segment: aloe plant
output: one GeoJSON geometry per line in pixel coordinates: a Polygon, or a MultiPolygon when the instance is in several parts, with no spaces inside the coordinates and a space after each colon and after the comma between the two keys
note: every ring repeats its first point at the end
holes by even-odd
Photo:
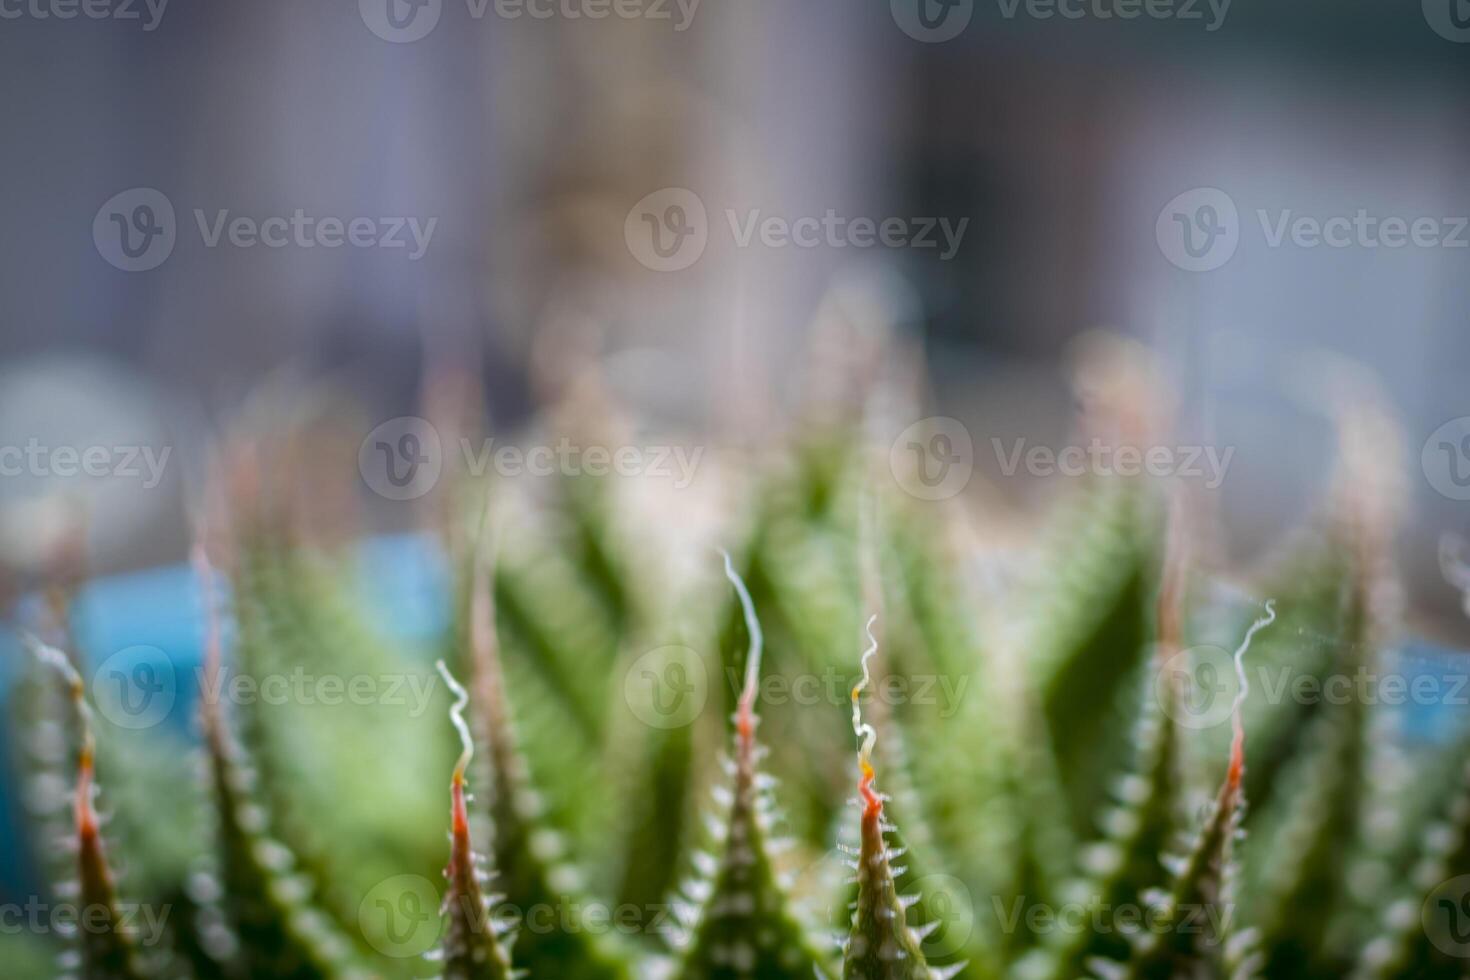
{"type": "Polygon", "coordinates": [[[1384,665],[1399,636],[1387,590],[1392,526],[1346,490],[1256,579],[1229,583],[1188,561],[1189,532],[1147,482],[1112,477],[1079,481],[1003,588],[977,577],[947,512],[884,490],[850,431],[807,433],[775,466],[749,475],[747,508],[714,530],[732,553],[717,563],[703,540],[667,555],[628,532],[634,512],[608,482],[566,477],[542,500],[490,488],[498,516],[449,521],[443,630],[414,643],[389,633],[360,597],[353,563],[261,509],[230,527],[232,602],[221,607],[208,562],[198,564],[206,605],[204,687],[217,693],[226,671],[257,678],[299,667],[335,677],[388,674],[442,684],[418,716],[374,706],[232,704],[228,696],[203,697],[193,743],[178,726],[129,731],[89,712],[83,665],[100,652],[41,647],[34,674],[11,688],[10,720],[46,883],[37,903],[80,902],[100,910],[92,930],[0,936],[6,975],[145,980],[386,977],[720,980],[1266,977],[1358,975],[1382,980],[1464,975],[1461,876],[1470,876],[1470,787],[1461,744],[1428,749],[1402,742],[1382,707],[1363,699],[1311,705],[1242,685],[1227,729],[1181,726],[1177,691],[1158,676],[1191,648],[1243,625],[1252,666],[1318,678],[1384,665]],[[647,685],[668,680],[694,708],[679,722],[648,714],[647,685]],[[145,949],[123,919],[138,902],[171,911],[145,949]],[[425,924],[411,951],[371,920],[383,908],[425,924]],[[435,905],[397,903],[399,876],[435,893],[435,905]],[[684,650],[665,677],[642,657],[669,644],[684,650]]]}

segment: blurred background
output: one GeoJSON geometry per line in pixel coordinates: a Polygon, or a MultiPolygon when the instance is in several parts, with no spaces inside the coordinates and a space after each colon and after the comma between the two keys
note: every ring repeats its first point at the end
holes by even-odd
{"type": "MultiPolygon", "coordinates": [[[[142,634],[184,663],[197,655],[198,601],[179,568],[218,433],[329,389],[357,406],[341,457],[303,462],[351,478],[383,425],[424,414],[448,377],[481,394],[490,433],[510,439],[552,404],[617,404],[659,445],[777,447],[805,411],[851,398],[852,361],[879,349],[922,378],[917,444],[962,463],[980,543],[1003,548],[1067,480],[1012,453],[1073,445],[1078,354],[1100,330],[1126,335],[1154,352],[1159,370],[1142,382],[1173,423],[1159,438],[1207,470],[1191,484],[1215,532],[1207,563],[1243,575],[1332,493],[1342,410],[1386,411],[1399,433],[1369,447],[1410,506],[1398,544],[1412,631],[1434,650],[1470,648],[1470,627],[1436,554],[1444,531],[1470,532],[1470,1],[1338,0],[381,0],[202,4],[163,0],[0,0],[0,198],[0,608],[64,576],[130,575],[81,599],[84,645],[110,651],[142,634]]],[[[375,600],[396,640],[422,642],[445,625],[413,604],[441,567],[393,550],[378,556],[375,600]]],[[[423,520],[363,473],[357,502],[377,529],[407,530],[423,520]]],[[[18,847],[0,848],[0,893],[24,894],[40,875],[18,847]]],[[[20,809],[0,778],[0,842],[17,839],[20,809]]],[[[0,689],[20,653],[0,636],[0,689]]],[[[318,530],[351,523],[327,501],[318,530]]],[[[658,514],[676,534],[689,506],[658,514]]],[[[418,451],[399,426],[385,445],[418,451]]],[[[721,491],[722,470],[708,468],[703,489],[721,491]]]]}
{"type": "Polygon", "coordinates": [[[1403,545],[1413,611],[1426,631],[1466,636],[1433,554],[1440,531],[1465,526],[1464,501],[1437,489],[1425,466],[1470,466],[1469,443],[1430,435],[1470,411],[1461,371],[1470,354],[1468,213],[1470,38],[1464,0],[1165,3],[894,0],[885,3],[547,0],[107,5],[29,0],[0,5],[5,223],[0,238],[0,445],[171,447],[157,484],[25,471],[0,479],[0,527],[11,582],[23,584],[57,547],[56,493],[87,499],[86,568],[100,572],[174,561],[184,554],[189,474],[210,431],[272,378],[328,379],[352,391],[370,424],[418,411],[422,381],[438,362],[480,378],[495,427],[513,427],[590,365],[632,410],[693,438],[759,441],[811,395],[807,355],[820,331],[892,327],[926,355],[935,413],[961,419],[975,447],[971,494],[1022,515],[1046,495],[1044,476],[1005,473],[994,442],[1062,445],[1072,413],[1067,356],[1079,334],[1100,327],[1135,335],[1158,350],[1176,392],[1179,442],[1233,448],[1227,476],[1209,495],[1226,529],[1223,563],[1248,564],[1325,492],[1333,450],[1328,379],[1352,376],[1358,394],[1376,385],[1404,427],[1402,471],[1414,510],[1403,545]],[[1295,222],[1359,216],[1432,224],[1391,246],[1357,224],[1345,244],[1325,244],[1295,222]],[[830,215],[846,222],[799,245],[755,224],[830,215]],[[662,260],[636,239],[654,231],[703,249],[662,260]],[[873,228],[891,218],[905,239],[874,242],[873,228]]]}

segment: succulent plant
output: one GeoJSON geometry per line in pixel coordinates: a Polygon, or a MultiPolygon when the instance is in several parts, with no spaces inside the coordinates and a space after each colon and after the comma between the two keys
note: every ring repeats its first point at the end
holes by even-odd
{"type": "Polygon", "coordinates": [[[611,483],[567,477],[543,500],[491,488],[492,504],[447,531],[439,629],[416,641],[385,631],[344,554],[311,543],[257,506],[231,529],[229,609],[218,615],[209,562],[199,560],[207,637],[195,740],[167,727],[133,729],[96,717],[77,666],[86,656],[35,642],[32,674],[11,688],[12,720],[39,850],[55,884],[38,902],[98,910],[75,928],[0,933],[7,975],[115,979],[393,977],[718,980],[1267,977],[1456,977],[1470,964],[1470,786],[1461,743],[1417,745],[1395,731],[1396,714],[1362,696],[1318,704],[1245,682],[1246,665],[1322,680],[1373,672],[1398,642],[1391,592],[1391,511],[1340,493],[1267,574],[1241,587],[1188,562],[1190,526],[1150,483],[1119,476],[1079,481],[1031,552],[996,577],[976,575],[952,512],[881,488],[857,439],[838,433],[802,442],[749,486],[750,513],[717,531],[737,557],[681,556],[676,572],[626,532],[636,510],[611,483]],[[301,670],[320,680],[387,679],[426,696],[406,707],[376,688],[372,698],[241,698],[231,679],[264,680],[301,670]],[[1238,672],[1236,697],[1225,713],[1206,703],[1238,672]],[[125,920],[134,909],[169,913],[147,933],[125,920]],[[1207,659],[1220,642],[1238,647],[1228,662],[1207,659]]]}

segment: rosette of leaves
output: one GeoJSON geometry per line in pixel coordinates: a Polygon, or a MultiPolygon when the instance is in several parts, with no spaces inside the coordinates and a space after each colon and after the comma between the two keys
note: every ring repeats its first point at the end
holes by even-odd
{"type": "MultiPolygon", "coordinates": [[[[861,452],[839,440],[810,442],[761,479],[749,526],[731,523],[751,588],[728,605],[692,586],[669,596],[664,556],[629,545],[616,492],[569,478],[550,507],[516,504],[495,566],[458,565],[445,655],[470,691],[466,717],[481,750],[451,793],[448,892],[439,969],[447,975],[620,979],[636,977],[1030,977],[1338,976],[1353,968],[1378,979],[1459,975],[1460,958],[1444,944],[1457,898],[1445,885],[1468,873],[1466,785],[1448,750],[1399,755],[1400,784],[1439,782],[1422,793],[1371,797],[1380,720],[1362,704],[1278,702],[1256,690],[1242,711],[1251,764],[1234,755],[1222,781],[1218,738],[1174,727],[1148,672],[1150,649],[1184,646],[1183,626],[1237,617],[1240,605],[1201,585],[1168,614],[1159,501],[1143,483],[1090,479],[1063,506],[1009,590],[981,586],[943,512],[885,498],[860,471],[861,452]],[[854,667],[849,641],[868,606],[884,609],[887,673],[967,680],[952,713],[903,702],[870,719],[886,732],[869,760],[891,798],[860,792],[858,820],[844,805],[852,783],[841,706],[780,703],[760,696],[764,678],[854,667]],[[618,702],[625,670],[663,629],[708,648],[714,706],[687,728],[631,727],[618,702]],[[1066,904],[1080,894],[1151,911],[1151,925],[1133,933],[1011,928],[993,910],[1066,904]],[[677,949],[660,950],[655,919],[640,919],[641,941],[620,943],[584,912],[610,903],[652,907],[686,868],[677,949]],[[924,920],[940,909],[928,879],[957,881],[978,913],[972,934],[940,955],[924,920]],[[846,947],[841,961],[808,929],[801,905],[840,891],[846,947]],[[857,875],[841,890],[788,871],[819,866],[834,838],[852,841],[857,875]],[[716,776],[710,743],[727,745],[729,760],[703,835],[690,819],[716,776]],[[509,943],[492,890],[508,911],[550,910],[509,943]],[[1372,909],[1354,869],[1371,855],[1386,910],[1372,909]],[[1195,786],[1209,803],[1194,822],[1181,815],[1195,786]],[[769,655],[761,661],[753,605],[769,624],[769,655]],[[865,499],[880,517],[864,532],[865,499]]],[[[68,970],[133,978],[421,976],[429,967],[376,956],[356,904],[381,876],[444,866],[442,783],[453,749],[439,718],[205,704],[203,788],[149,756],[180,755],[176,738],[98,729],[93,764],[119,817],[87,845],[76,818],[77,716],[53,696],[19,704],[11,719],[42,736],[35,772],[51,771],[47,825],[77,847],[54,862],[100,907],[132,900],[179,902],[163,957],[100,939],[73,950],[68,970]],[[187,815],[201,802],[206,818],[149,822],[149,806],[187,815]]],[[[244,536],[236,573],[237,667],[244,672],[429,673],[427,661],[386,641],[357,595],[356,570],[291,537],[256,527],[244,536]]],[[[1255,591],[1276,598],[1282,620],[1255,645],[1252,663],[1318,678],[1372,665],[1392,625],[1373,602],[1388,533],[1354,514],[1350,492],[1255,591]]],[[[457,532],[449,555],[476,553],[476,535],[457,532]]]]}

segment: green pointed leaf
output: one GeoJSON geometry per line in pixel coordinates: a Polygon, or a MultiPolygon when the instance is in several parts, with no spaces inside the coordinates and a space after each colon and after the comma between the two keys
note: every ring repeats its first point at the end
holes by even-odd
{"type": "Polygon", "coordinates": [[[204,690],[205,697],[234,701],[233,732],[255,775],[256,801],[271,814],[271,833],[294,854],[298,868],[320,889],[312,897],[348,935],[356,934],[359,902],[376,884],[408,867],[431,868],[439,846],[433,770],[448,763],[447,746],[421,718],[437,682],[431,671],[388,648],[372,626],[355,588],[356,567],[313,555],[264,535],[246,542],[234,581],[239,637],[231,669],[222,670],[218,691],[204,690]],[[360,801],[391,798],[393,806],[367,806],[360,801]]]}
{"type": "Polygon", "coordinates": [[[206,747],[218,826],[220,904],[236,936],[240,956],[248,972],[298,980],[364,975],[354,967],[354,947],[329,915],[310,902],[317,886],[300,871],[300,862],[286,846],[269,834],[269,814],[256,800],[256,778],[239,747],[219,721],[206,723],[206,747]]]}
{"type": "MultiPolygon", "coordinates": [[[[209,786],[217,821],[216,836],[219,904],[230,929],[241,968],[248,974],[302,980],[367,976],[360,966],[352,939],[340,930],[335,920],[312,901],[320,887],[304,872],[296,855],[271,832],[271,812],[262,800],[259,778],[231,729],[222,703],[205,693],[201,710],[209,786]]],[[[221,682],[221,638],[213,588],[213,574],[200,551],[195,556],[205,596],[207,629],[204,680],[207,689],[221,682]]]]}
{"type": "MultiPolygon", "coordinates": [[[[892,725],[874,747],[875,767],[884,774],[884,814],[890,857],[900,854],[904,874],[893,873],[901,888],[922,915],[931,913],[932,928],[921,939],[921,950],[932,967],[951,972],[959,980],[977,980],[1002,976],[1001,954],[992,932],[978,922],[974,893],[958,876],[923,817],[922,793],[913,785],[911,757],[903,731],[892,725]]],[[[856,907],[859,879],[854,875],[841,904],[844,932],[851,927],[850,911],[856,907]]],[[[861,852],[861,820],[846,847],[851,854],[861,852]]]]}
{"type": "Polygon", "coordinates": [[[1462,760],[1457,789],[1441,819],[1424,832],[1422,852],[1409,877],[1410,888],[1406,896],[1385,906],[1380,935],[1366,943],[1355,976],[1363,980],[1389,980],[1403,977],[1418,980],[1452,980],[1463,977],[1470,946],[1467,941],[1465,911],[1470,893],[1470,763],[1462,760]]]}
{"type": "MultiPolygon", "coordinates": [[[[1277,622],[1274,602],[1266,601],[1266,614],[1253,622],[1233,656],[1234,667],[1241,684],[1231,709],[1232,735],[1227,771],[1203,828],[1182,858],[1170,860],[1175,869],[1166,891],[1141,895],[1146,912],[1142,928],[1131,940],[1134,946],[1123,972],[1113,960],[1097,957],[1088,964],[1102,976],[1126,975],[1137,980],[1169,980],[1180,977],[1220,976],[1235,970],[1249,976],[1255,969],[1254,961],[1225,945],[1234,920],[1237,868],[1231,853],[1239,831],[1244,804],[1245,730],[1242,721],[1242,705],[1249,692],[1243,660],[1257,632],[1277,622]]],[[[1167,648],[1173,648],[1168,628],[1162,633],[1167,648]]]]}
{"type": "Polygon", "coordinates": [[[1221,976],[1226,972],[1225,927],[1229,921],[1230,906],[1225,897],[1233,841],[1238,832],[1243,801],[1238,770],[1233,762],[1230,774],[1225,778],[1204,826],[1170,884],[1165,899],[1155,908],[1152,926],[1142,933],[1127,965],[1126,976],[1140,980],[1172,980],[1183,977],[1221,976]]]}
{"type": "Polygon", "coordinates": [[[852,927],[845,950],[842,977],[846,980],[930,980],[933,975],[920,947],[920,937],[908,924],[907,908],[898,895],[886,840],[882,806],[875,800],[863,810],[861,821],[861,842],[857,863],[858,892],[852,927]]]}
{"type": "MultiPolygon", "coordinates": [[[[1281,778],[1291,793],[1281,793],[1269,814],[1263,813],[1253,831],[1247,882],[1252,924],[1259,930],[1263,977],[1328,977],[1342,974],[1358,938],[1333,936],[1334,916],[1345,904],[1348,887],[1346,875],[1352,863],[1344,858],[1359,843],[1365,807],[1366,766],[1370,711],[1367,697],[1352,695],[1344,699],[1326,699],[1313,715],[1295,759],[1282,770],[1281,778]]],[[[1355,589],[1338,670],[1343,677],[1372,676],[1377,658],[1364,595],[1355,589]]]]}
{"type": "Polygon", "coordinates": [[[109,863],[94,803],[96,748],[83,680],[63,653],[28,637],[28,643],[34,655],[58,671],[66,683],[75,714],[81,744],[77,756],[72,839],[76,842],[76,906],[84,917],[76,930],[76,947],[63,961],[79,976],[91,980],[147,980],[130,919],[124,919],[112,869],[109,863]]]}
{"type": "Polygon", "coordinates": [[[473,752],[473,740],[462,713],[470,698],[440,660],[438,668],[457,699],[451,710],[451,717],[462,738],[463,753],[454,771],[451,787],[451,853],[445,872],[448,886],[443,903],[443,914],[446,921],[443,943],[438,956],[445,980],[507,980],[512,975],[509,956],[502,943],[503,935],[492,915],[492,899],[484,893],[481,884],[488,876],[472,844],[466,797],[465,773],[473,752]]]}
{"type": "Polygon", "coordinates": [[[507,680],[496,632],[496,599],[500,591],[490,586],[495,577],[482,545],[474,559],[469,609],[462,613],[467,624],[462,633],[470,641],[476,726],[479,739],[489,746],[480,784],[487,787],[487,811],[492,827],[491,860],[498,872],[497,885],[524,922],[514,955],[518,967],[532,976],[553,975],[570,980],[625,980],[630,976],[627,961],[608,936],[584,923],[582,912],[588,905],[581,892],[582,876],[570,865],[564,837],[551,828],[533,784],[533,774],[518,746],[517,732],[509,706],[507,680]]]}
{"type": "MultiPolygon", "coordinates": [[[[1168,873],[1161,861],[1181,825],[1180,808],[1182,791],[1177,728],[1156,700],[1152,683],[1142,692],[1144,707],[1134,735],[1138,750],[1135,766],[1115,786],[1116,801],[1101,821],[1104,836],[1085,847],[1083,861],[1084,881],[1075,889],[1079,900],[1105,910],[1143,907],[1145,895],[1168,884],[1168,873]]],[[[1069,980],[1081,974],[1093,957],[1124,960],[1130,952],[1125,937],[1110,928],[1063,934],[1067,940],[1057,957],[1056,980],[1069,980]]]]}
{"type": "Polygon", "coordinates": [[[777,820],[768,782],[759,772],[755,706],[763,639],[750,594],[726,557],[726,571],[740,596],[750,640],[744,684],[737,713],[732,779],[721,813],[711,820],[712,839],[702,872],[684,889],[689,905],[680,914],[688,930],[676,974],[679,980],[734,980],[754,976],[776,980],[810,980],[829,976],[824,963],[793,911],[786,884],[781,879],[773,855],[777,845],[772,833],[777,820]]]}
{"type": "Polygon", "coordinates": [[[621,774],[622,790],[618,806],[617,877],[614,885],[618,908],[629,910],[641,929],[651,927],[666,896],[675,889],[681,861],[695,842],[698,817],[694,790],[697,767],[704,759],[698,722],[670,727],[647,725],[635,718],[635,727],[614,734],[621,744],[629,747],[629,764],[621,774]]]}
{"type": "Polygon", "coordinates": [[[1116,717],[1115,707],[1122,704],[1131,712],[1134,703],[1122,700],[1146,655],[1152,638],[1152,601],[1157,575],[1159,535],[1156,506],[1140,486],[1127,479],[1100,479],[1052,526],[1037,577],[1032,608],[1020,613],[1018,648],[1038,690],[1076,830],[1085,832],[1090,817],[1105,800],[1107,776],[1126,763],[1130,750],[1126,743],[1131,717],[1116,717]]]}

